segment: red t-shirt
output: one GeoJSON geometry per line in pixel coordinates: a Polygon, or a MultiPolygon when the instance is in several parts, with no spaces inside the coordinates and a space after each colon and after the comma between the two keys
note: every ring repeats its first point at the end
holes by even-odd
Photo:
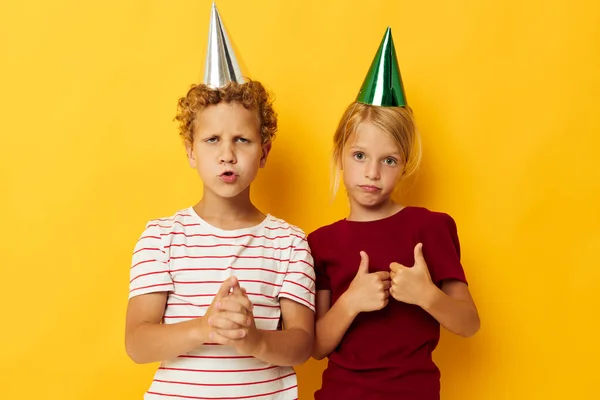
{"type": "MultiPolygon", "coordinates": [[[[439,400],[440,386],[440,373],[432,359],[432,353],[438,343],[440,331],[439,323],[420,307],[399,302],[390,297],[390,303],[380,311],[360,313],[351,325],[338,346],[329,356],[328,366],[322,376],[322,388],[315,393],[315,399],[406,400],[439,400]]],[[[460,246],[455,222],[449,215],[432,211],[419,207],[407,207],[386,219],[364,222],[342,220],[321,228],[310,234],[308,238],[315,264],[317,290],[331,290],[332,305],[347,289],[356,274],[360,261],[360,250],[366,251],[370,261],[370,272],[389,271],[390,262],[398,262],[406,266],[414,265],[414,248],[417,243],[423,243],[423,253],[434,283],[440,287],[443,280],[454,279],[466,282],[465,276],[460,260],[460,246]]]]}

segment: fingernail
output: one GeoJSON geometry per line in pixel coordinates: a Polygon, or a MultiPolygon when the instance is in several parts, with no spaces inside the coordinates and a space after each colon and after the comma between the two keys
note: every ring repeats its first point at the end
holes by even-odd
{"type": "Polygon", "coordinates": [[[209,317],[208,321],[209,325],[212,325],[213,317],[209,317]]]}
{"type": "Polygon", "coordinates": [[[216,306],[217,309],[220,308],[220,302],[217,302],[215,306],[216,306]]]}

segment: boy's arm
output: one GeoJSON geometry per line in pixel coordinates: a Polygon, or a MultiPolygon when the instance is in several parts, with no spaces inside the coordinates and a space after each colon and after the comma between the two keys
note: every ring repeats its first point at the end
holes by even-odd
{"type": "Polygon", "coordinates": [[[137,363],[148,363],[161,361],[174,358],[189,351],[205,342],[207,336],[203,333],[201,318],[173,324],[161,324],[165,308],[168,292],[156,292],[130,298],[127,309],[125,341],[126,351],[130,358],[137,363]]]}
{"type": "Polygon", "coordinates": [[[176,357],[192,350],[209,341],[212,329],[207,322],[212,316],[226,315],[233,320],[230,335],[234,337],[241,337],[247,324],[243,314],[250,312],[251,306],[249,300],[228,295],[231,288],[239,287],[237,280],[234,276],[223,283],[204,316],[183,322],[171,324],[161,324],[166,304],[168,292],[156,292],[133,297],[129,301],[127,311],[125,340],[126,352],[135,363],[145,363],[158,362],[176,357]],[[234,315],[220,309],[231,308],[240,312],[234,315]]]}
{"type": "Polygon", "coordinates": [[[284,330],[278,331],[259,330],[260,340],[255,352],[251,355],[261,360],[268,363],[281,366],[293,366],[302,364],[310,357],[314,339],[314,312],[307,307],[287,298],[280,298],[280,304],[283,321],[284,330]]]}

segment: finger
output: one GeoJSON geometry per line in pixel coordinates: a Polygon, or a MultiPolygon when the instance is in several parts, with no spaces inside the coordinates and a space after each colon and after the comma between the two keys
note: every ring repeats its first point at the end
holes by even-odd
{"type": "Polygon", "coordinates": [[[388,291],[391,286],[391,281],[387,280],[389,281],[384,281],[383,284],[383,290],[388,291]]]}
{"type": "Polygon", "coordinates": [[[247,329],[243,329],[227,330],[218,329],[212,332],[217,335],[222,337],[229,341],[229,345],[232,341],[243,339],[247,334],[247,329]]]}
{"type": "Polygon", "coordinates": [[[422,250],[423,248],[423,243],[419,243],[415,246],[414,250],[415,266],[426,266],[426,263],[423,254],[422,250]]]}
{"type": "Polygon", "coordinates": [[[219,298],[224,297],[228,295],[232,286],[237,282],[237,278],[233,277],[230,277],[222,283],[215,297],[215,298],[219,298]]]}
{"type": "Polygon", "coordinates": [[[245,330],[231,330],[227,331],[219,330],[212,330],[209,335],[209,340],[214,343],[217,343],[223,345],[228,345],[230,346],[234,344],[236,340],[242,339],[245,335],[245,330]],[[233,335],[235,337],[229,337],[233,335]]]}
{"type": "Polygon", "coordinates": [[[248,297],[237,294],[233,294],[224,299],[219,302],[218,310],[227,310],[237,312],[241,312],[236,306],[231,304],[237,304],[243,308],[244,308],[246,313],[252,313],[253,307],[252,303],[248,297]],[[234,309],[230,309],[230,304],[231,306],[234,309]]]}
{"type": "Polygon", "coordinates": [[[394,262],[390,264],[390,269],[391,271],[396,273],[401,270],[404,269],[408,268],[400,263],[394,262]]]}
{"type": "Polygon", "coordinates": [[[240,329],[250,325],[250,318],[244,315],[237,313],[223,312],[216,316],[211,316],[208,321],[209,325],[215,328],[224,329],[240,329]]]}
{"type": "Polygon", "coordinates": [[[362,274],[367,274],[369,270],[369,258],[366,252],[362,251],[361,250],[360,255],[361,259],[357,273],[357,275],[362,274]]]}
{"type": "Polygon", "coordinates": [[[379,271],[372,274],[379,276],[378,277],[382,280],[389,280],[390,278],[390,272],[386,271],[379,271]]]}
{"type": "Polygon", "coordinates": [[[244,314],[246,315],[252,312],[252,305],[248,299],[240,296],[231,295],[224,299],[220,300],[219,304],[217,308],[220,311],[226,311],[244,314]]]}

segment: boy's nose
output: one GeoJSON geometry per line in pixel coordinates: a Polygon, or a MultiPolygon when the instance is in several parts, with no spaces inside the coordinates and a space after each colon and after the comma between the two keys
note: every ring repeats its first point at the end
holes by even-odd
{"type": "Polygon", "coordinates": [[[236,161],[235,155],[233,149],[229,146],[225,146],[225,147],[222,152],[220,158],[220,163],[229,164],[234,164],[236,161]]]}

